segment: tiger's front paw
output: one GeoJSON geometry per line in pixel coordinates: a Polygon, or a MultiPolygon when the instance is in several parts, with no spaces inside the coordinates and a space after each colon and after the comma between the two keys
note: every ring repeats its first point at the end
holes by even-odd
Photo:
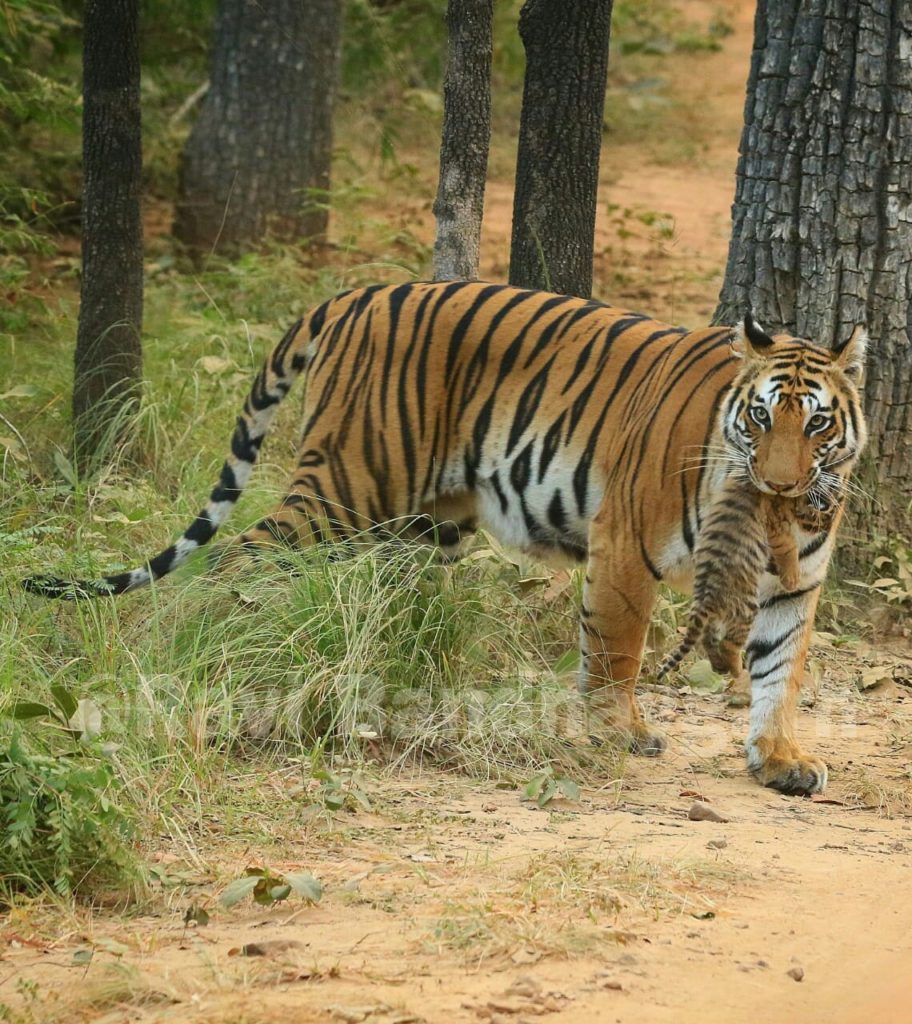
{"type": "Polygon", "coordinates": [[[788,795],[809,795],[823,791],[826,786],[828,773],[826,764],[818,758],[806,754],[794,743],[784,740],[762,740],[748,744],[748,765],[757,780],[763,785],[788,795]]]}
{"type": "Polygon", "coordinates": [[[665,736],[653,728],[644,724],[643,728],[629,735],[627,745],[630,752],[636,755],[648,757],[656,757],[663,753],[667,745],[665,736]]]}

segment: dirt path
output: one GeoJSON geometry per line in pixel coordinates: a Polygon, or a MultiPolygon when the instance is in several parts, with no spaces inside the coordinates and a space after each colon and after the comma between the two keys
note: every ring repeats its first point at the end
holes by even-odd
{"type": "MultiPolygon", "coordinates": [[[[747,711],[729,708],[721,696],[671,688],[646,695],[650,711],[671,733],[670,753],[658,761],[629,761],[622,781],[584,790],[580,803],[560,801],[540,810],[518,791],[430,772],[371,781],[372,812],[313,819],[264,855],[275,871],[304,867],[321,878],[326,892],[320,904],[214,911],[208,927],[185,929],[181,918],[187,907],[215,889],[208,868],[214,856],[228,856],[225,843],[203,837],[182,858],[163,850],[161,863],[175,885],[157,913],[133,919],[102,912],[28,933],[45,948],[8,944],[0,962],[0,994],[16,1003],[14,978],[27,978],[36,993],[32,1021],[254,1022],[367,1021],[378,1024],[528,1021],[549,1015],[560,1024],[597,1021],[722,1024],[754,1018],[777,1024],[905,1024],[912,1019],[912,939],[907,892],[912,870],[912,800],[912,658],[874,658],[894,677],[862,695],[850,683],[861,670],[862,651],[838,652],[823,639],[814,655],[826,665],[827,682],[802,717],[802,736],[830,762],[833,779],[825,801],[788,798],[758,787],[744,773],[740,748],[747,711]],[[261,958],[233,955],[241,946],[280,940],[296,944],[261,958]],[[687,820],[696,793],[704,797],[727,822],[687,820]],[[73,963],[75,949],[95,949],[90,966],[73,963]]],[[[265,854],[255,848],[231,853],[234,873],[265,854]]],[[[279,790],[297,781],[291,769],[262,782],[279,790]]]]}
{"type": "MultiPolygon", "coordinates": [[[[744,95],[752,45],[754,5],[738,0],[684,0],[676,5],[693,25],[704,26],[721,15],[731,30],[716,53],[674,53],[656,61],[654,77],[623,83],[610,91],[606,112],[608,124],[601,160],[595,243],[594,292],[605,301],[643,311],[659,319],[695,327],[707,322],[715,308],[727,256],[738,147],[743,120],[744,95]],[[659,118],[660,128],[644,126],[640,137],[618,139],[611,130],[611,105],[634,105],[643,117],[659,118]]],[[[507,279],[512,216],[512,178],[488,182],[482,240],[482,276],[495,281],[507,279]]]]}

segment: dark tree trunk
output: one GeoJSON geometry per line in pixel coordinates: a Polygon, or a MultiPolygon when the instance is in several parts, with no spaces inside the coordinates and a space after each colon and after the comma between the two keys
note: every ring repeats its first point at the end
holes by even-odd
{"type": "Polygon", "coordinates": [[[473,279],[478,276],[480,237],[491,126],[490,73],[491,69],[493,0],[449,0],[447,9],[448,59],[444,91],[444,106],[438,191],[434,205],[437,228],[433,258],[434,280],[473,279]]]}
{"type": "Polygon", "coordinates": [[[520,12],[520,35],[527,55],[519,141],[513,219],[510,280],[511,284],[545,289],[587,297],[591,294],[594,229],[612,0],[526,0],[520,12]]]}
{"type": "Polygon", "coordinates": [[[331,121],[340,53],[342,0],[221,0],[216,18],[211,67],[211,84],[184,150],[174,233],[196,253],[218,249],[230,253],[251,245],[269,234],[285,240],[322,237],[326,230],[331,151],[331,121]]]}
{"type": "Polygon", "coordinates": [[[141,336],[143,294],[142,229],[140,202],[141,176],[141,135],[138,0],[86,0],[84,18],[82,266],[81,297],[76,347],[73,401],[75,456],[83,468],[97,450],[99,443],[123,417],[137,396],[142,371],[141,336]]]}
{"type": "Polygon", "coordinates": [[[767,328],[783,328],[827,345],[847,337],[856,323],[866,322],[871,338],[865,388],[870,431],[868,480],[885,509],[872,508],[879,526],[909,531],[912,473],[912,231],[912,0],[759,0],[733,214],[733,236],[716,322],[733,323],[751,308],[767,328]]]}

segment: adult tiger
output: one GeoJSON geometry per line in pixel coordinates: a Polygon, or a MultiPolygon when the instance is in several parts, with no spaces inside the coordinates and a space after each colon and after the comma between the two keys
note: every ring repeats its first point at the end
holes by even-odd
{"type": "MultiPolygon", "coordinates": [[[[633,694],[658,581],[690,587],[694,544],[703,514],[726,476],[739,472],[765,493],[838,499],[866,437],[858,389],[866,340],[860,328],[834,351],[787,336],[769,337],[748,315],[743,325],[687,331],[593,301],[493,284],[457,282],[375,286],[337,295],[294,325],[270,354],[253,385],[235,429],[229,457],[207,504],[176,544],[133,571],[87,583],[40,577],[26,582],[29,589],[54,598],[119,594],[166,575],[215,534],[244,488],[274,412],[300,372],[307,369],[305,428],[289,492],[277,510],[239,538],[241,545],[318,542],[392,528],[432,538],[449,552],[478,522],[506,542],[546,555],[557,551],[588,562],[581,614],[581,688],[602,720],[640,754],[658,754],[665,740],[644,721],[633,694]]],[[[797,590],[784,592],[776,576],[764,575],[746,652],[753,693],[747,763],[760,782],[792,794],[823,790],[828,772],[822,761],[801,751],[794,734],[797,692],[818,595],[834,543],[838,513],[819,531],[796,526],[802,576],[797,590]]]]}

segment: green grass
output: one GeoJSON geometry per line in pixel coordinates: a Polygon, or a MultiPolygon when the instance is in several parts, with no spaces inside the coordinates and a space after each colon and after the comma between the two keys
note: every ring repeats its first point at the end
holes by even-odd
{"type": "MultiPolygon", "coordinates": [[[[49,602],[23,592],[20,579],[45,572],[85,578],[137,564],[171,542],[197,510],[217,477],[235,417],[257,366],[290,319],[338,287],[330,272],[314,273],[281,251],[188,276],[171,269],[150,277],[146,301],[144,394],[133,441],[110,447],[96,476],[80,480],[69,459],[70,349],[75,332],[76,298],[65,285],[23,333],[0,335],[1,455],[0,536],[0,716],[18,701],[49,702],[55,685],[98,705],[121,799],[145,834],[199,830],[214,816],[243,830],[245,818],[269,811],[274,798],[256,783],[274,769],[299,761],[307,772],[321,749],[354,765],[369,755],[390,766],[420,761],[519,784],[551,763],[560,775],[613,771],[612,755],[569,742],[564,734],[583,729],[567,653],[575,649],[577,582],[557,598],[546,594],[547,574],[509,559],[481,535],[470,557],[449,567],[437,563],[430,550],[387,544],[340,559],[324,549],[301,552],[278,564],[237,560],[210,572],[204,558],[154,587],[109,602],[49,602]]],[[[236,533],[277,503],[292,458],[303,387],[289,397],[226,534],[236,533]]],[[[46,726],[21,723],[39,754],[58,750],[46,726]]],[[[7,745],[13,725],[0,717],[0,742],[7,745]]]]}

